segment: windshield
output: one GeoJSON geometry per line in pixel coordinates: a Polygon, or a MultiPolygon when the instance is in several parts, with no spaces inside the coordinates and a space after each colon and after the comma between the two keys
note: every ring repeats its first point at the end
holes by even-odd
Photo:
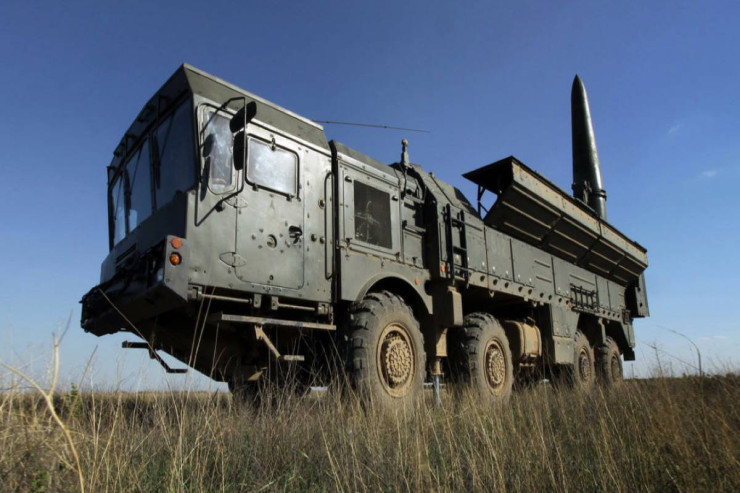
{"type": "Polygon", "coordinates": [[[184,192],[193,187],[195,183],[195,171],[193,155],[193,143],[192,120],[189,102],[185,102],[167,117],[144,138],[140,146],[132,152],[116,176],[110,188],[111,219],[113,226],[113,246],[119,242],[152,214],[153,211],[164,206],[179,192],[184,192]]]}
{"type": "Polygon", "coordinates": [[[126,236],[125,215],[125,207],[123,185],[124,179],[118,179],[115,183],[112,190],[111,197],[112,209],[114,225],[114,232],[113,236],[115,245],[126,236]]]}
{"type": "Polygon", "coordinates": [[[177,192],[183,192],[193,187],[195,183],[196,171],[194,166],[193,145],[192,116],[189,102],[181,104],[179,108],[160,124],[155,132],[156,144],[159,160],[159,171],[156,185],[156,199],[157,207],[161,207],[172,199],[177,192]]]}
{"type": "Polygon", "coordinates": [[[128,224],[129,230],[135,229],[137,225],[145,220],[152,212],[151,184],[149,150],[149,143],[147,139],[137,152],[130,159],[126,166],[125,174],[129,184],[128,198],[128,224]]]}

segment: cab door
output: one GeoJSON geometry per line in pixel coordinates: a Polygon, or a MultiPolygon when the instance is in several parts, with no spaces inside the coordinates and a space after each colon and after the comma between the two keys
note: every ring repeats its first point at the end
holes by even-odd
{"type": "Polygon", "coordinates": [[[250,124],[247,134],[247,159],[240,178],[244,183],[238,199],[242,206],[238,208],[236,224],[236,254],[245,261],[234,268],[238,279],[250,284],[299,290],[304,286],[304,267],[306,242],[304,230],[304,203],[301,167],[301,148],[297,143],[280,135],[250,124]]]}

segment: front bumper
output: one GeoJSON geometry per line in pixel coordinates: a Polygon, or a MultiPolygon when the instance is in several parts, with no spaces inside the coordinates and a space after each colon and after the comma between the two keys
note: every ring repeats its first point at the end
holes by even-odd
{"type": "MultiPolygon", "coordinates": [[[[141,254],[135,252],[120,265],[111,279],[91,289],[82,299],[81,325],[84,330],[100,336],[121,331],[137,332],[137,324],[153,321],[160,315],[187,304],[187,282],[186,265],[172,265],[166,260],[175,249],[171,246],[171,236],[164,243],[141,254]]],[[[177,248],[178,253],[187,258],[186,245],[177,248]]]]}
{"type": "Polygon", "coordinates": [[[137,324],[151,320],[162,314],[185,304],[185,300],[166,285],[158,285],[147,289],[135,283],[131,283],[125,290],[117,292],[113,289],[100,285],[93,288],[82,298],[82,308],[81,325],[84,330],[100,336],[121,331],[131,331],[138,332],[137,324]]]}

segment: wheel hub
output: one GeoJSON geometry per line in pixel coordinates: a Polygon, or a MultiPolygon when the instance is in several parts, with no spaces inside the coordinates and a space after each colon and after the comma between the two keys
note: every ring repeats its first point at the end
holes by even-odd
{"type": "Polygon", "coordinates": [[[393,336],[388,338],[386,343],[385,358],[386,367],[388,376],[391,382],[396,385],[403,383],[407,379],[411,369],[411,353],[408,344],[400,336],[393,336]]]}
{"type": "Polygon", "coordinates": [[[396,397],[405,396],[413,379],[414,371],[414,351],[409,337],[404,328],[394,325],[386,327],[381,336],[381,340],[377,359],[383,385],[390,394],[396,397]]]}
{"type": "Polygon", "coordinates": [[[497,389],[503,385],[506,377],[506,363],[504,354],[500,346],[497,341],[490,341],[486,348],[485,357],[485,364],[486,374],[489,385],[495,389],[497,389]]]}

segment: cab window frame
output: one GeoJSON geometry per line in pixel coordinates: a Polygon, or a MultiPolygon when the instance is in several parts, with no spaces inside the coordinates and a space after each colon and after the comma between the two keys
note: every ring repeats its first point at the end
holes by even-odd
{"type": "Polygon", "coordinates": [[[206,157],[203,152],[208,136],[206,132],[213,118],[222,117],[229,120],[234,116],[234,112],[222,107],[220,107],[208,102],[204,102],[199,105],[198,112],[198,129],[197,154],[200,164],[201,170],[200,174],[201,180],[205,179],[208,190],[215,195],[223,195],[235,192],[239,177],[234,165],[233,144],[234,134],[229,130],[230,140],[230,167],[231,179],[229,185],[223,188],[218,188],[214,186],[213,179],[213,168],[206,161],[206,157]],[[210,117],[208,113],[213,113],[210,117]]]}
{"type": "Polygon", "coordinates": [[[402,250],[401,228],[393,226],[400,224],[401,219],[398,196],[399,192],[399,186],[392,177],[378,172],[361,162],[348,161],[340,163],[339,172],[340,191],[344,207],[340,207],[340,235],[350,240],[348,246],[350,250],[377,255],[390,259],[398,259],[398,255],[402,250]],[[390,218],[389,224],[390,232],[390,246],[383,242],[370,242],[358,235],[356,222],[358,214],[357,205],[355,192],[357,183],[388,195],[390,218]]]}
{"type": "Polygon", "coordinates": [[[244,174],[244,178],[245,182],[254,187],[284,196],[289,199],[300,199],[300,183],[301,177],[300,154],[294,150],[284,145],[278,144],[274,138],[269,141],[263,137],[249,132],[246,137],[246,158],[244,174]],[[293,175],[294,177],[292,191],[289,192],[283,189],[277,188],[265,182],[257,180],[254,176],[250,176],[250,171],[252,168],[252,142],[271,148],[273,152],[277,151],[284,152],[292,156],[294,166],[293,175]]]}

